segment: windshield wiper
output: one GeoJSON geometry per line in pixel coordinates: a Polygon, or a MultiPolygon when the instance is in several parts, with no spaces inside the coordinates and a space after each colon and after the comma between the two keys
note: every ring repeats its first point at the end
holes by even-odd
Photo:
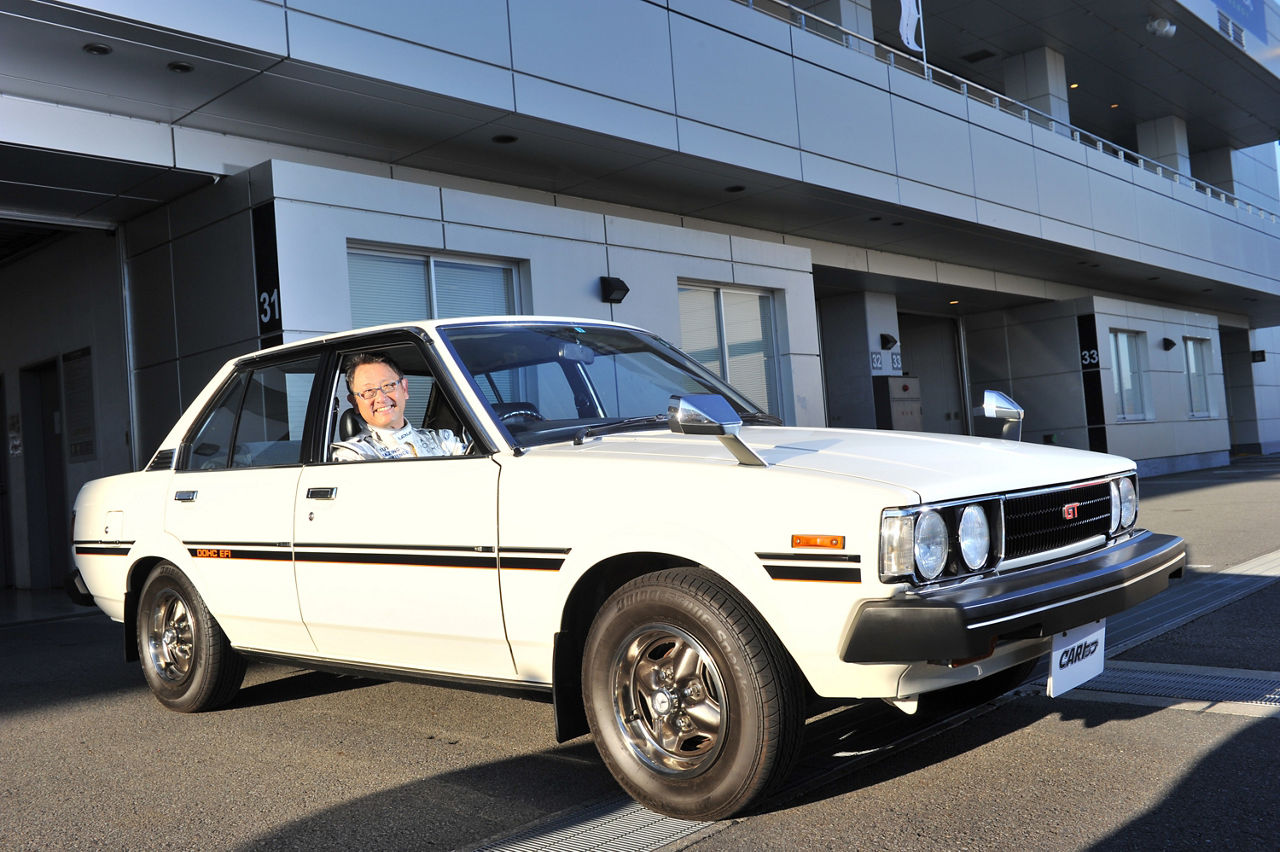
{"type": "Polygon", "coordinates": [[[627,418],[610,423],[606,423],[581,429],[575,434],[573,443],[580,446],[586,438],[621,432],[653,425],[666,424],[669,416],[665,414],[656,414],[643,416],[627,418]]]}
{"type": "Polygon", "coordinates": [[[781,419],[775,416],[763,413],[746,413],[741,415],[742,423],[747,423],[765,425],[781,426],[785,424],[781,419]]]}

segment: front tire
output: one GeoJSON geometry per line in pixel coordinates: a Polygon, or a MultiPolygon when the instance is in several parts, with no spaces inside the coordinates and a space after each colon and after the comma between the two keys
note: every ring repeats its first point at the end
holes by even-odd
{"type": "Polygon", "coordinates": [[[803,726],[803,693],[795,666],[761,617],[710,571],[685,567],[646,575],[625,584],[606,601],[589,629],[583,663],[583,693],[587,717],[600,755],[618,782],[636,801],[659,813],[692,820],[720,820],[746,809],[776,789],[794,764],[803,726]]]}
{"type": "Polygon", "coordinates": [[[143,673],[154,695],[166,707],[179,712],[199,712],[218,708],[230,702],[240,688],[246,669],[246,660],[233,651],[224,633],[187,577],[174,564],[163,562],[156,567],[145,582],[140,596],[137,619],[137,642],[143,673]]]}

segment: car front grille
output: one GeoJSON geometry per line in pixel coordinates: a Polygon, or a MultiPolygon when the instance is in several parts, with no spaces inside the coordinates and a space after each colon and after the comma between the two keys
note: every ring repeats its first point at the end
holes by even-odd
{"type": "Polygon", "coordinates": [[[1103,482],[1020,496],[1007,497],[1004,504],[1005,539],[1004,560],[1018,559],[1038,553],[1055,550],[1095,536],[1107,534],[1110,528],[1111,508],[1109,483],[1103,482]]]}

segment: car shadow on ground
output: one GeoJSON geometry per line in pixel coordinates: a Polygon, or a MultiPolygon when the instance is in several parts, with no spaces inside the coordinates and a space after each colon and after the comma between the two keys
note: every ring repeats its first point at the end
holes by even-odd
{"type": "Polygon", "coordinates": [[[232,703],[224,709],[244,709],[333,694],[375,686],[385,682],[375,679],[338,675],[302,669],[293,669],[267,664],[251,664],[246,680],[256,680],[260,677],[271,678],[243,686],[232,703]],[[255,673],[255,667],[262,670],[255,673]]]}

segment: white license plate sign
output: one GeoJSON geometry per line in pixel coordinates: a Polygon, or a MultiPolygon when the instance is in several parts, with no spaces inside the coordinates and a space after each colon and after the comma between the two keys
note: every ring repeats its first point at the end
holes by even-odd
{"type": "Polygon", "coordinates": [[[1103,672],[1105,652],[1105,618],[1055,635],[1054,639],[1047,693],[1051,697],[1059,696],[1103,672]]]}

